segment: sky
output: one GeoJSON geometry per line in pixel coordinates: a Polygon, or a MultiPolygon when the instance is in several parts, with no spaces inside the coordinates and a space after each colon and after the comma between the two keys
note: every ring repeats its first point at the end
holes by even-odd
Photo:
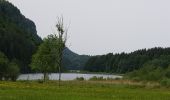
{"type": "Polygon", "coordinates": [[[146,48],[159,47],[170,47],[170,0],[8,0],[18,7],[23,15],[35,22],[37,29],[37,34],[43,38],[52,33],[56,32],[55,26],[56,20],[57,22],[57,17],[64,16],[64,22],[66,27],[69,27],[68,32],[68,37],[67,46],[73,51],[79,54],[96,55],[111,53],[130,52],[134,51],[138,49],[146,48]]]}

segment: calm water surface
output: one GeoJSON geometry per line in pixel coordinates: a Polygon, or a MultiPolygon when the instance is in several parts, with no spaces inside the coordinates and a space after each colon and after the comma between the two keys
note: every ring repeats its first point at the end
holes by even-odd
{"type": "MultiPolygon", "coordinates": [[[[90,79],[90,78],[95,76],[98,77],[109,78],[107,77],[112,78],[114,78],[112,79],[117,78],[121,78],[123,77],[118,75],[114,75],[100,74],[87,74],[73,73],[62,73],[61,78],[61,80],[73,80],[77,78],[78,77],[82,77],[86,80],[90,79]]],[[[21,74],[18,79],[19,80],[35,80],[42,79],[43,78],[43,74],[21,74]]],[[[59,74],[57,73],[51,73],[53,74],[49,74],[49,79],[52,80],[58,80],[59,74]]]]}

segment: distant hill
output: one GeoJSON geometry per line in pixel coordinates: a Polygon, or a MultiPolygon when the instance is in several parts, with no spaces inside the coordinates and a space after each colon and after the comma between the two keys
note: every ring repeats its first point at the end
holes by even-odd
{"type": "Polygon", "coordinates": [[[32,54],[35,52],[38,46],[42,41],[42,40],[37,34],[36,27],[33,21],[30,20],[23,15],[21,13],[19,9],[12,4],[5,0],[0,0],[0,51],[4,53],[10,60],[15,59],[17,59],[21,67],[21,71],[22,73],[29,72],[30,68],[28,66],[29,62],[30,64],[32,54]]]}
{"type": "Polygon", "coordinates": [[[91,56],[84,55],[80,55],[76,53],[75,53],[68,48],[65,48],[63,55],[63,64],[66,69],[71,70],[79,70],[83,69],[84,66],[87,61],[90,57],[91,56]]]}

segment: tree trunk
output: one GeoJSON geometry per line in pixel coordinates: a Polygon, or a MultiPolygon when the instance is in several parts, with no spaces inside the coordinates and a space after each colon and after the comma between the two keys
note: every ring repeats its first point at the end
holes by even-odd
{"type": "Polygon", "coordinates": [[[59,66],[59,86],[60,88],[61,78],[61,73],[62,61],[63,50],[63,46],[61,49],[60,47],[60,53],[59,66]]]}
{"type": "Polygon", "coordinates": [[[59,86],[60,88],[61,76],[61,68],[59,66],[59,86]]]}
{"type": "Polygon", "coordinates": [[[46,80],[46,75],[47,75],[45,71],[44,74],[43,79],[45,83],[46,80]]]}

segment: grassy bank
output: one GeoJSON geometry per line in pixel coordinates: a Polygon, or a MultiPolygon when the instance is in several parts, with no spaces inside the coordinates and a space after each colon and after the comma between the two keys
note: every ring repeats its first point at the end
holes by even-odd
{"type": "Polygon", "coordinates": [[[141,83],[134,83],[134,84],[127,81],[122,81],[118,80],[120,81],[66,81],[61,83],[63,84],[59,87],[57,82],[56,81],[52,81],[42,84],[43,83],[33,82],[0,82],[0,100],[170,100],[170,89],[160,87],[156,85],[152,86],[153,85],[144,85],[141,83]]]}

